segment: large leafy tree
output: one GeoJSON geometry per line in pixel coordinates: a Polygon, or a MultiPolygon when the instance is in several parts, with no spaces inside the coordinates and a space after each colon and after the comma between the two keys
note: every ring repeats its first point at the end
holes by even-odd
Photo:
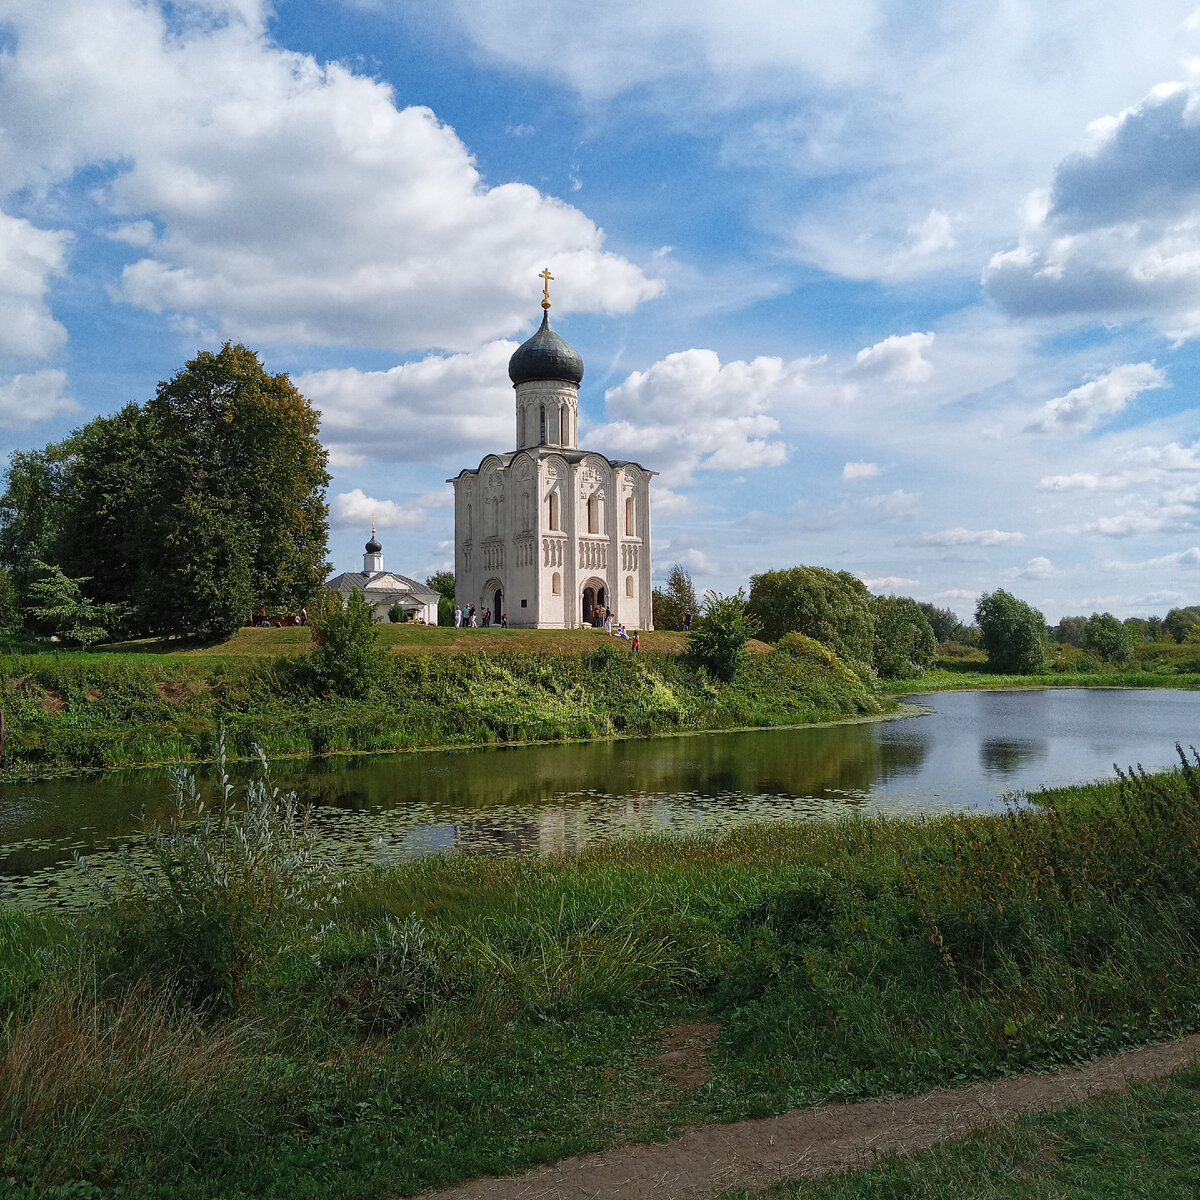
{"type": "Polygon", "coordinates": [[[988,656],[989,666],[998,671],[1013,674],[1031,674],[1041,669],[1045,659],[1047,637],[1044,614],[1002,589],[980,596],[974,616],[981,632],[981,642],[988,656]]]}
{"type": "Polygon", "coordinates": [[[735,595],[729,596],[707,591],[700,613],[689,635],[686,653],[688,661],[694,666],[702,668],[715,678],[727,682],[733,679],[744,660],[746,642],[758,632],[757,622],[746,613],[746,600],[744,592],[740,590],[735,595]]]}
{"type": "Polygon", "coordinates": [[[876,618],[873,663],[875,670],[885,678],[912,678],[923,673],[933,661],[938,644],[931,624],[917,602],[909,598],[893,596],[878,596],[873,599],[876,618]]]}
{"type": "Polygon", "coordinates": [[[1086,622],[1082,639],[1082,647],[1111,663],[1126,663],[1134,654],[1135,632],[1110,613],[1093,613],[1086,622]]]}
{"type": "Polygon", "coordinates": [[[661,630],[683,630],[685,613],[697,614],[697,599],[691,575],[677,562],[669,571],[665,587],[652,590],[654,628],[661,630]]]}
{"type": "Polygon", "coordinates": [[[0,563],[10,571],[18,594],[25,598],[33,560],[57,563],[69,576],[86,578],[88,597],[101,603],[131,603],[139,632],[217,636],[233,632],[257,606],[299,607],[319,591],[325,573],[327,457],[317,438],[318,416],[285,375],[267,375],[253,351],[228,344],[218,354],[204,352],[158,389],[152,401],[96,420],[46,450],[14,454],[0,506],[0,563]]]}
{"type": "Polygon", "coordinates": [[[456,587],[454,573],[450,571],[440,571],[426,578],[426,585],[441,595],[438,604],[437,625],[442,626],[452,626],[456,587]]]}
{"type": "Polygon", "coordinates": [[[862,581],[847,572],[836,572],[820,567],[799,566],[752,576],[747,612],[759,623],[764,639],[777,641],[788,632],[800,632],[829,647],[842,658],[864,664],[872,663],[876,620],[872,596],[862,581]]]}

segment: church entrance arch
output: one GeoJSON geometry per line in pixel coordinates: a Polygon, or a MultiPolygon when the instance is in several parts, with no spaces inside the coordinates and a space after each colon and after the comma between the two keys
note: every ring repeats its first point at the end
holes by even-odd
{"type": "Polygon", "coordinates": [[[484,585],[480,604],[481,609],[490,609],[492,624],[499,625],[503,611],[503,585],[498,579],[492,578],[484,585]]]}
{"type": "Polygon", "coordinates": [[[581,596],[582,620],[584,626],[594,625],[598,609],[603,609],[607,603],[607,596],[606,587],[603,581],[593,577],[585,583],[581,596]]]}

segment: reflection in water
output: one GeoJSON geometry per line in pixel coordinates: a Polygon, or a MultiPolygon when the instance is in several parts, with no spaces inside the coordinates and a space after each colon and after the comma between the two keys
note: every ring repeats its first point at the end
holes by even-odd
{"type": "MultiPolygon", "coordinates": [[[[314,821],[329,855],[349,864],[386,862],[429,853],[567,851],[632,831],[722,829],[751,820],[824,818],[853,811],[903,813],[998,806],[998,786],[1025,790],[1105,776],[1114,761],[1170,766],[1174,741],[1199,741],[1200,696],[1194,693],[1057,690],[959,693],[915,698],[935,712],[897,721],[652,739],[277,763],[277,782],[315,804],[314,821]]],[[[81,879],[70,857],[78,849],[104,874],[113,871],[116,848],[139,835],[142,811],[163,821],[170,815],[169,788],[163,772],[144,772],[0,787],[0,897],[19,894],[42,903],[78,903],[81,879]]]]}
{"type": "Polygon", "coordinates": [[[1046,758],[1050,750],[1047,741],[1030,739],[1020,740],[988,739],[980,743],[980,765],[986,773],[1005,776],[1013,774],[1025,765],[1035,760],[1046,758]]]}

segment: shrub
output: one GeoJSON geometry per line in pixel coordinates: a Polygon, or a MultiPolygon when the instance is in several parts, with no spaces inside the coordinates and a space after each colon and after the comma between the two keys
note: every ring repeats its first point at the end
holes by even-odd
{"type": "Polygon", "coordinates": [[[881,677],[897,679],[911,678],[920,675],[930,666],[937,651],[937,641],[929,620],[916,601],[904,597],[886,596],[874,598],[875,626],[873,665],[881,677]]]}
{"type": "Polygon", "coordinates": [[[1109,662],[1120,663],[1128,662],[1133,657],[1134,631],[1126,628],[1114,615],[1093,613],[1087,621],[1082,634],[1082,648],[1109,662]]]}
{"type": "Polygon", "coordinates": [[[311,620],[313,648],[304,658],[312,684],[318,689],[349,697],[360,697],[369,692],[381,674],[382,660],[376,648],[378,633],[374,617],[374,608],[361,591],[355,589],[344,599],[336,593],[327,593],[322,610],[311,620]]]}
{"type": "Polygon", "coordinates": [[[395,601],[387,610],[387,615],[389,622],[395,624],[408,622],[409,618],[409,612],[401,605],[399,601],[395,601]]]}
{"type": "Polygon", "coordinates": [[[1045,659],[1047,636],[1043,614],[1002,589],[981,596],[976,607],[975,618],[981,630],[981,642],[988,655],[989,667],[996,671],[1015,674],[1031,674],[1041,669],[1045,659]]]}
{"type": "Polygon", "coordinates": [[[222,735],[218,748],[218,782],[216,804],[210,807],[201,796],[194,776],[179,766],[173,773],[175,813],[165,826],[154,823],[147,829],[147,860],[126,856],[124,877],[117,886],[98,884],[102,895],[118,903],[97,913],[94,929],[105,965],[116,984],[128,988],[147,982],[172,985],[183,1000],[204,1010],[229,1009],[236,1003],[240,984],[267,946],[272,929],[295,912],[311,913],[327,900],[331,890],[327,870],[315,854],[306,816],[294,793],[282,794],[271,786],[265,757],[260,777],[248,783],[235,812],[222,735]]]}
{"type": "Polygon", "coordinates": [[[727,682],[733,678],[742,662],[746,642],[758,632],[758,623],[747,614],[744,591],[740,590],[733,597],[711,592],[706,593],[700,613],[689,636],[686,654],[690,664],[703,669],[715,678],[727,682]]]}

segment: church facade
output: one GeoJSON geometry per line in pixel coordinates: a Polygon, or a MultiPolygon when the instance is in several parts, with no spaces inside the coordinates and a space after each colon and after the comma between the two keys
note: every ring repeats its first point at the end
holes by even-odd
{"type": "Polygon", "coordinates": [[[539,330],[510,357],[509,372],[515,391],[516,450],[487,455],[476,469],[465,469],[451,481],[455,490],[455,597],[461,605],[491,610],[495,623],[506,613],[510,627],[573,628],[591,624],[598,608],[607,610],[629,629],[652,629],[650,480],[655,474],[635,462],[617,461],[578,447],[578,389],[584,373],[581,356],[552,329],[549,320],[548,272],[544,272],[543,319],[539,330]]]}

